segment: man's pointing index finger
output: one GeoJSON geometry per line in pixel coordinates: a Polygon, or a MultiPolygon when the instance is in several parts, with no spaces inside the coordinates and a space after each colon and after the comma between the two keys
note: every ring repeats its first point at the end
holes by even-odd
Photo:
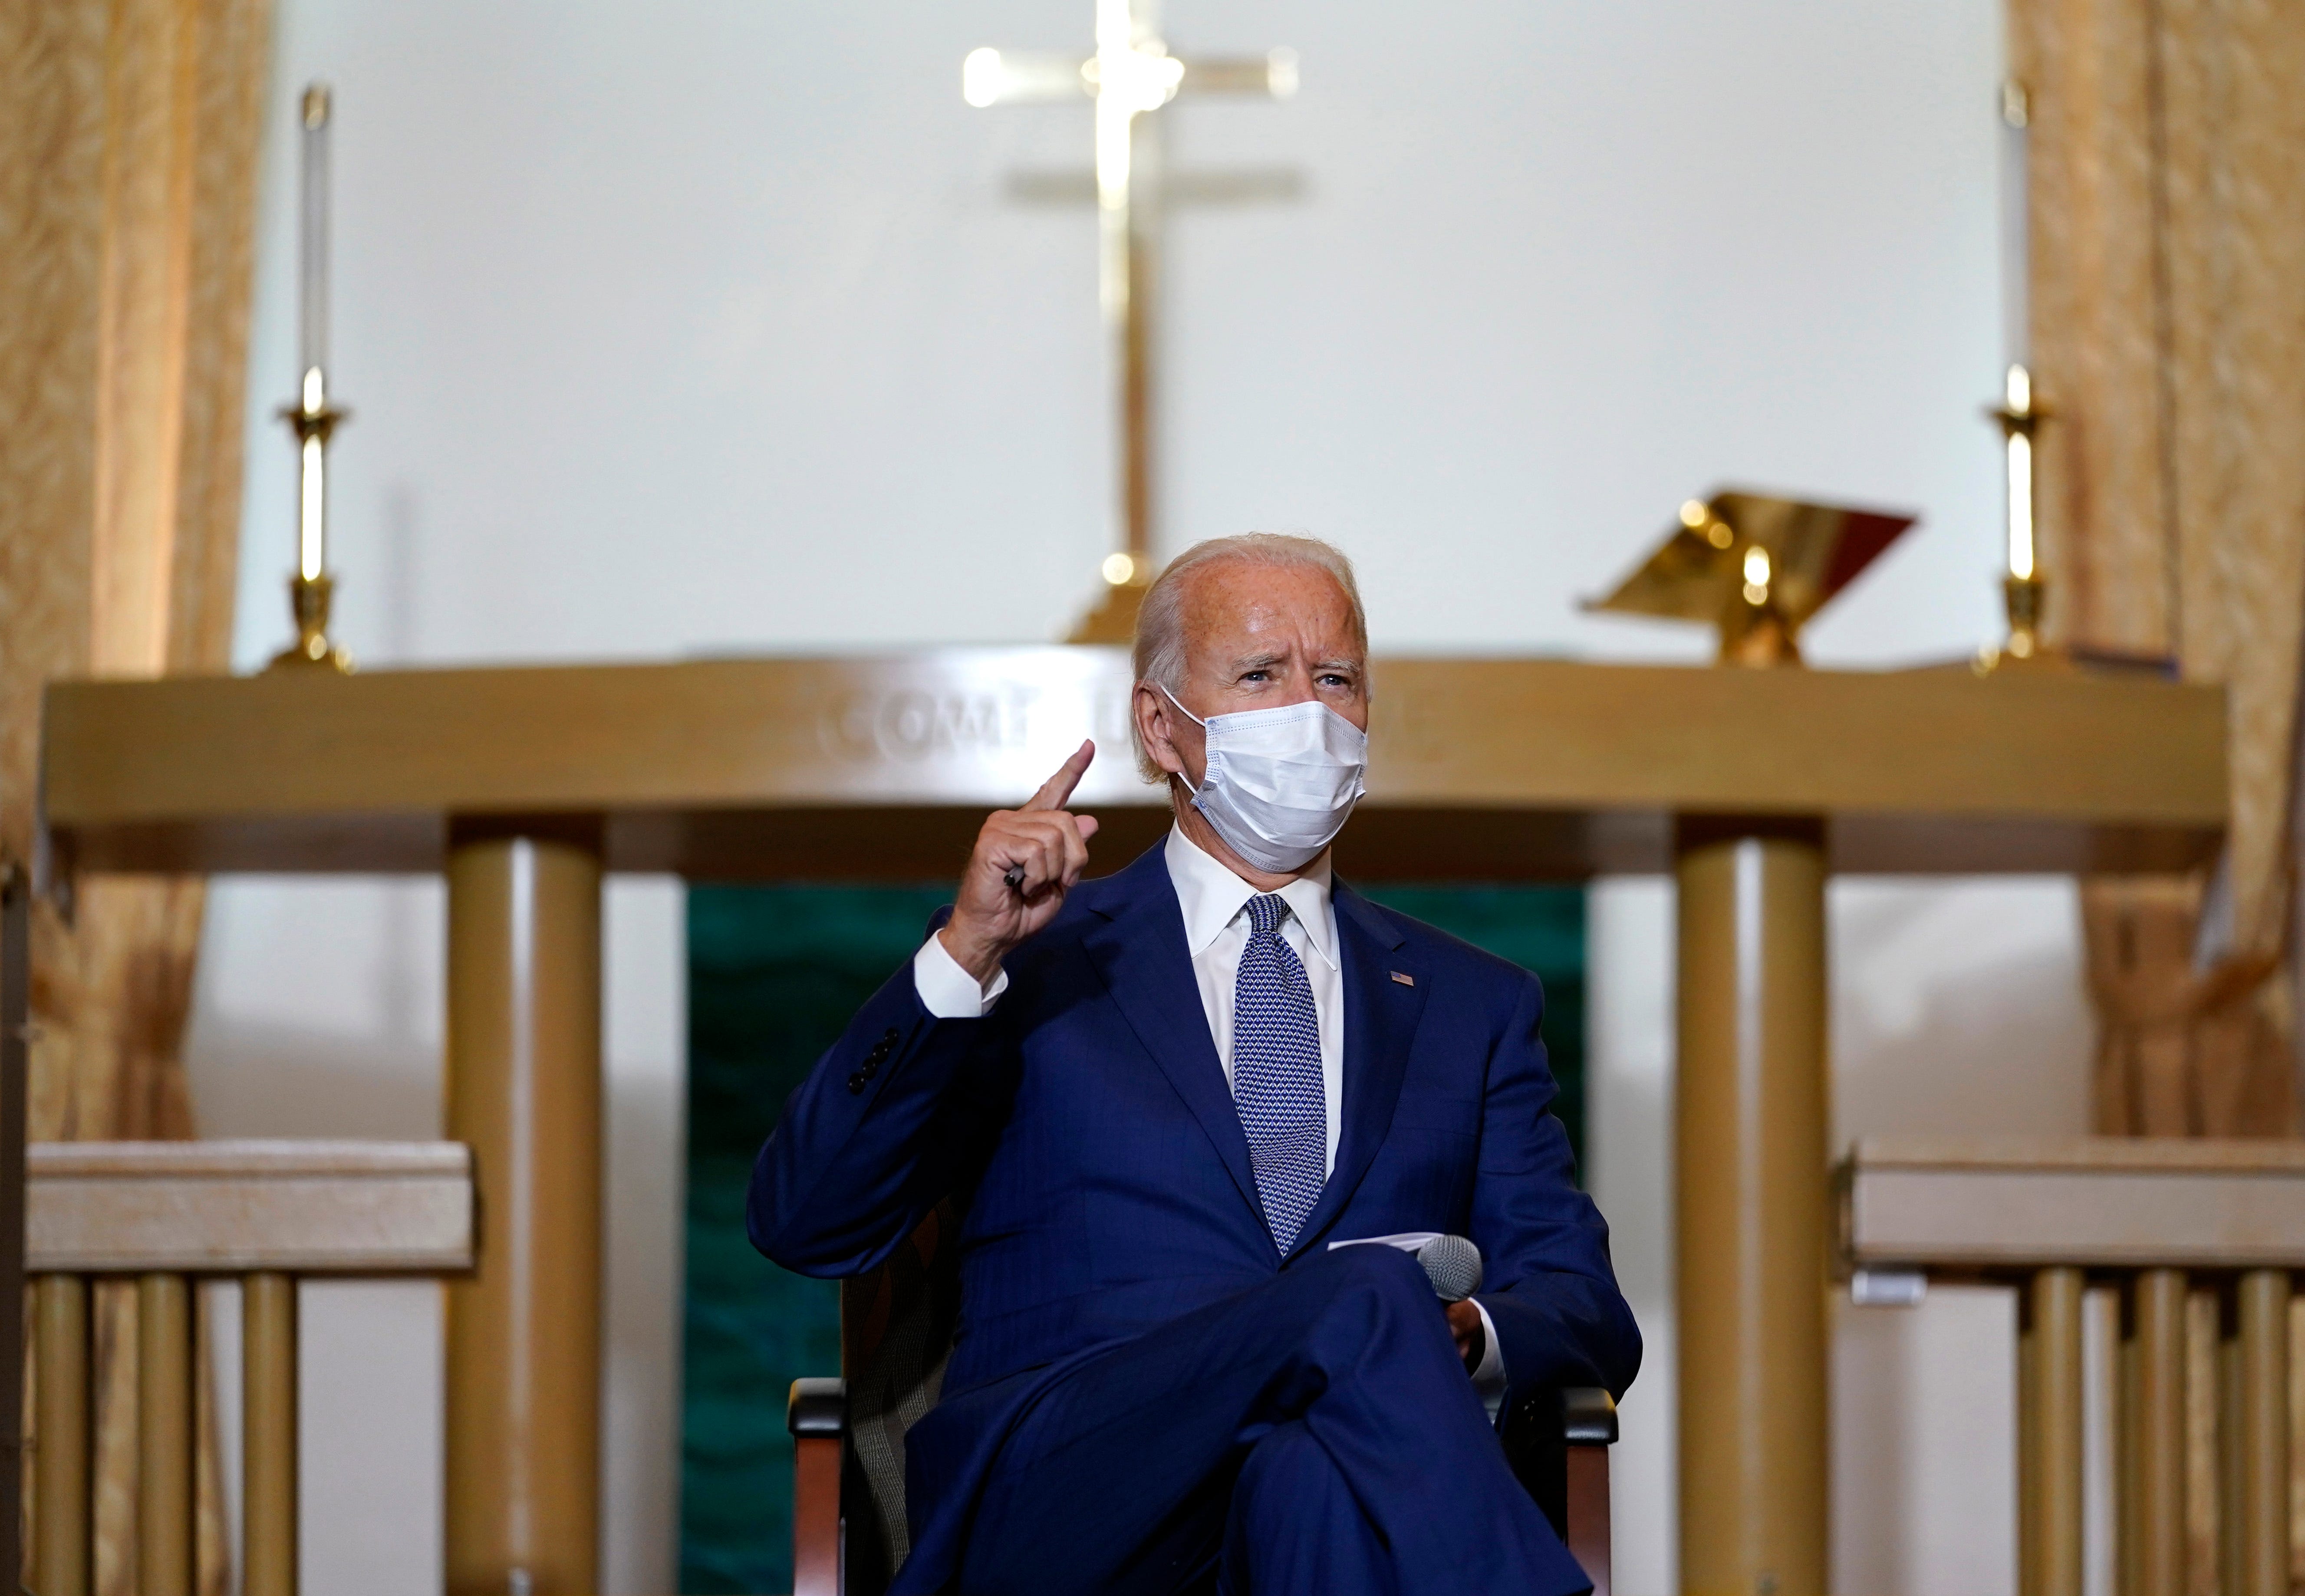
{"type": "Polygon", "coordinates": [[[1095,748],[1093,741],[1084,740],[1083,743],[1051,776],[1022,808],[1026,811],[1059,810],[1063,808],[1094,757],[1095,748]]]}

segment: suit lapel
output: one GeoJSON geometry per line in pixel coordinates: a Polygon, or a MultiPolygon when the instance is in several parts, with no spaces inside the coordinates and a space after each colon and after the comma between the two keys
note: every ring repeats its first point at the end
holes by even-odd
{"type": "Polygon", "coordinates": [[[1083,947],[1128,1024],[1197,1119],[1262,1229],[1266,1229],[1245,1136],[1206,1022],[1185,937],[1182,914],[1159,846],[1113,879],[1112,901],[1093,908],[1105,921],[1084,934],[1083,947]]]}
{"type": "Polygon", "coordinates": [[[1397,951],[1404,940],[1381,914],[1340,881],[1333,887],[1332,901],[1339,934],[1344,1006],[1342,1126],[1335,1167],[1301,1233],[1295,1252],[1307,1252],[1342,1211],[1387,1136],[1425,999],[1427,983],[1423,965],[1405,961],[1397,951]],[[1413,985],[1393,980],[1395,972],[1409,976],[1413,985]]]}

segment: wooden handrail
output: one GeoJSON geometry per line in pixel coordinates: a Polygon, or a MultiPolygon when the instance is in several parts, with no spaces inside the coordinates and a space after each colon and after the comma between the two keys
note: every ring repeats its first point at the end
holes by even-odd
{"type": "Polygon", "coordinates": [[[2020,1272],[2052,1263],[2084,1268],[2239,1269],[2251,1268],[2305,1269],[2305,1142],[2092,1137],[2054,1141],[2038,1138],[1868,1138],[1857,1143],[1840,1172],[1843,1258],[1853,1267],[2020,1272]]]}
{"type": "Polygon", "coordinates": [[[243,1596],[295,1596],[297,1575],[297,1284],[302,1276],[454,1275],[473,1265],[475,1201],[470,1150],[455,1142],[221,1142],[38,1143],[29,1150],[25,1186],[28,1271],[33,1278],[34,1380],[39,1440],[32,1503],[33,1582],[40,1596],[88,1596],[91,1589],[89,1278],[132,1277],[139,1298],[139,1590],[145,1596],[191,1596],[195,1282],[200,1276],[237,1276],[242,1289],[243,1596]]]}
{"type": "Polygon", "coordinates": [[[471,1268],[473,1244],[472,1161],[467,1148],[450,1142],[38,1142],[28,1150],[27,1269],[30,1273],[239,1273],[256,1269],[311,1274],[446,1273],[471,1268]]]}

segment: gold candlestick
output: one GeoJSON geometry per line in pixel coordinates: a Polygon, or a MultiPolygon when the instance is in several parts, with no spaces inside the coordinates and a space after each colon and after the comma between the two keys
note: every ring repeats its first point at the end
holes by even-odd
{"type": "Polygon", "coordinates": [[[298,403],[279,412],[299,440],[299,567],[288,584],[298,641],[274,658],[271,666],[324,666],[346,674],[353,668],[350,657],[327,634],[334,584],[326,569],[326,452],[335,427],[350,414],[327,403],[325,370],[327,361],[327,248],[328,202],[327,143],[332,99],[326,85],[314,83],[305,90],[301,106],[303,138],[300,314],[300,364],[302,373],[298,403]]]}
{"type": "Polygon", "coordinates": [[[2004,644],[1981,651],[1978,663],[1980,672],[1989,672],[2004,664],[2046,661],[2051,654],[2041,635],[2046,589],[2037,562],[2035,438],[2037,429],[2049,412],[2035,402],[2029,371],[2020,363],[2008,369],[2003,405],[1988,412],[2003,429],[2005,448],[2007,542],[2007,567],[2003,584],[2009,633],[2004,644]]]}
{"type": "Polygon", "coordinates": [[[298,641],[272,659],[272,667],[325,666],[348,675],[354,667],[351,657],[327,636],[334,582],[326,570],[326,450],[335,427],[351,413],[327,403],[324,375],[317,365],[305,373],[301,403],[278,412],[298,437],[300,449],[299,568],[287,582],[298,641]]]}

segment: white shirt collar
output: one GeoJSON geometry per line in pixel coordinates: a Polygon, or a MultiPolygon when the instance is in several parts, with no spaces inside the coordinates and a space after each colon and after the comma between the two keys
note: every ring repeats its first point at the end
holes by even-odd
{"type": "MultiPolygon", "coordinates": [[[[1196,959],[1232,921],[1258,891],[1185,836],[1180,828],[1172,827],[1164,849],[1165,862],[1183,913],[1189,955],[1196,959]]],[[[1332,880],[1330,853],[1325,850],[1298,877],[1278,891],[1304,929],[1310,946],[1331,969],[1338,967],[1331,903],[1332,880]]]]}

